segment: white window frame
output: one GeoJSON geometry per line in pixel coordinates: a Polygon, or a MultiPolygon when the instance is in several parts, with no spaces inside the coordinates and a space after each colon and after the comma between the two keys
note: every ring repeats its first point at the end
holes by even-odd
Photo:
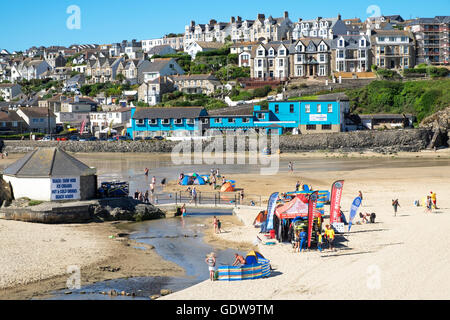
{"type": "Polygon", "coordinates": [[[333,105],[332,104],[328,104],[327,108],[327,112],[330,113],[334,112],[333,111],[333,105]]]}
{"type": "Polygon", "coordinates": [[[162,124],[165,125],[169,125],[170,123],[170,119],[162,119],[162,124]]]}
{"type": "Polygon", "coordinates": [[[311,108],[310,104],[306,104],[305,107],[305,113],[310,113],[311,112],[311,108]]]}

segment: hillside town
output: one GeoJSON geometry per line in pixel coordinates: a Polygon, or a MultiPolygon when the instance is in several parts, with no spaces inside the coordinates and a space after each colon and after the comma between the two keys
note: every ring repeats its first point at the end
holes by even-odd
{"type": "Polygon", "coordinates": [[[448,77],[450,70],[449,52],[450,16],[440,16],[407,20],[398,15],[371,17],[363,21],[358,18],[343,18],[339,13],[335,17],[304,20],[285,12],[279,17],[258,13],[253,20],[233,16],[225,23],[212,19],[206,23],[189,22],[183,33],[171,33],[156,39],[130,40],[108,44],[76,44],[68,46],[32,47],[22,52],[0,50],[0,134],[4,139],[13,138],[55,139],[56,134],[60,134],[62,139],[134,139],[151,139],[155,137],[186,136],[202,135],[211,130],[220,134],[231,131],[252,130],[274,134],[302,134],[413,127],[416,122],[429,114],[417,114],[409,110],[367,112],[349,97],[346,90],[358,90],[377,80],[389,80],[400,81],[442,79],[448,77]]]}

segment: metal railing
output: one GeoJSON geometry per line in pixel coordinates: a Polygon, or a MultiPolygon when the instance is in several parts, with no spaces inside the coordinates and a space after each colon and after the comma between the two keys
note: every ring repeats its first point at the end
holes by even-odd
{"type": "Polygon", "coordinates": [[[243,198],[240,192],[225,192],[213,191],[209,192],[201,191],[197,191],[197,196],[193,197],[189,191],[177,191],[175,192],[171,192],[155,194],[149,199],[152,204],[171,204],[180,205],[184,204],[203,205],[212,205],[216,206],[227,205],[232,205],[236,206],[240,205],[257,206],[263,206],[267,201],[267,197],[261,195],[251,194],[244,194],[243,198]]]}

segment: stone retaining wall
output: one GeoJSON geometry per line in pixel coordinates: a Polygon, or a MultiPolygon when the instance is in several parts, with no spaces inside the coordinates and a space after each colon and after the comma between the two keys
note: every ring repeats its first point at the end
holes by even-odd
{"type": "MultiPolygon", "coordinates": [[[[345,151],[343,152],[358,151],[392,152],[405,151],[416,152],[425,149],[431,140],[433,134],[432,129],[422,129],[397,130],[375,131],[363,131],[339,133],[300,135],[285,135],[280,137],[279,144],[279,149],[283,152],[331,151],[345,151]]],[[[134,153],[170,153],[180,142],[164,141],[121,141],[115,142],[101,141],[89,142],[67,141],[57,142],[53,141],[49,142],[31,141],[5,141],[4,144],[3,152],[14,153],[25,153],[31,151],[35,148],[41,146],[53,147],[58,145],[62,149],[69,152],[92,153],[106,152],[121,153],[131,152],[134,153]]],[[[204,148],[211,143],[206,141],[202,143],[204,148]]],[[[193,142],[190,149],[194,150],[193,142]]],[[[235,150],[237,149],[235,140],[235,150]]],[[[246,147],[248,151],[248,142],[246,147]]]]}

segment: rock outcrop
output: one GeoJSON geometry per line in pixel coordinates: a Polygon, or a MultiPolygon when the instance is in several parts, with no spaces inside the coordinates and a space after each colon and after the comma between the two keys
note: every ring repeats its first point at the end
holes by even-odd
{"type": "Polygon", "coordinates": [[[450,146],[450,107],[447,107],[446,109],[439,111],[423,120],[420,125],[421,128],[425,128],[433,131],[433,136],[428,148],[432,148],[442,146],[450,146]]]}

